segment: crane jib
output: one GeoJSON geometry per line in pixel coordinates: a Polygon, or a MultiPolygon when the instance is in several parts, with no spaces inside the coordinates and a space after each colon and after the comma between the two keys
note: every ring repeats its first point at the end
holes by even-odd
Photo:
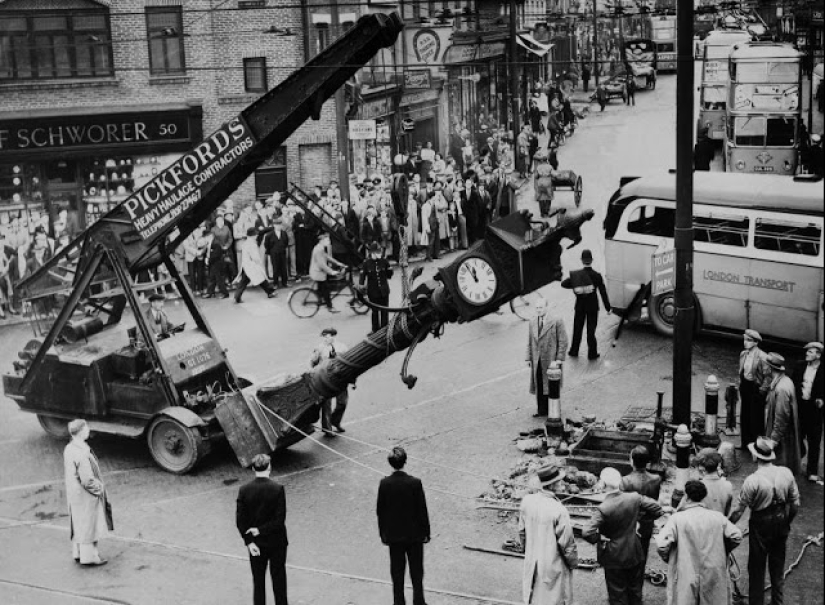
{"type": "Polygon", "coordinates": [[[237,116],[222,126],[207,139],[190,151],[125,201],[123,206],[139,235],[145,240],[174,228],[177,218],[182,216],[201,199],[235,166],[255,147],[256,142],[241,116],[237,116]]]}

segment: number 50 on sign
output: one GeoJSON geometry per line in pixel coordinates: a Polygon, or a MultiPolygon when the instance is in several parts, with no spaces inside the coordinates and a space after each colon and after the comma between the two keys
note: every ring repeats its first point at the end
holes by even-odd
{"type": "Polygon", "coordinates": [[[676,254],[675,250],[671,249],[652,254],[652,268],[651,295],[655,296],[675,290],[675,274],[676,254]]]}

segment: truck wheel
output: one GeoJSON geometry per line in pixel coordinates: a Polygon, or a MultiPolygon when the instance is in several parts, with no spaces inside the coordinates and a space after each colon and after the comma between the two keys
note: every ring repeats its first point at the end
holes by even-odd
{"type": "MultiPolygon", "coordinates": [[[[674,324],[676,312],[675,297],[673,292],[669,292],[661,295],[655,296],[648,300],[648,311],[651,322],[656,330],[661,334],[665,336],[672,337],[674,332],[674,324]]],[[[695,312],[694,333],[699,331],[702,325],[701,310],[698,301],[695,296],[693,300],[695,312]]]]}
{"type": "Polygon", "coordinates": [[[190,471],[205,453],[203,439],[197,429],[186,427],[174,419],[162,416],[155,419],[151,424],[147,433],[148,446],[153,457],[157,464],[166,471],[177,474],[184,474],[190,471]]]}
{"type": "Polygon", "coordinates": [[[59,439],[70,439],[70,434],[68,428],[68,421],[64,419],[51,416],[38,414],[37,417],[41,426],[46,433],[52,437],[59,439]]]}

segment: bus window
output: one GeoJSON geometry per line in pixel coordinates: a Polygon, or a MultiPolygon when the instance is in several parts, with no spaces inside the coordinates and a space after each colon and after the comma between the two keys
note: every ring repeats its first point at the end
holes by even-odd
{"type": "Polygon", "coordinates": [[[766,145],[774,147],[791,147],[794,145],[796,126],[796,121],[791,118],[768,118],[767,122],[766,145]]]}
{"type": "Polygon", "coordinates": [[[822,229],[815,225],[769,219],[757,219],[755,230],[754,246],[758,249],[810,256],[818,256],[822,238],[822,229]]]}
{"type": "Polygon", "coordinates": [[[725,108],[727,99],[727,92],[725,88],[716,86],[718,87],[706,87],[702,89],[702,97],[703,109],[710,110],[717,110],[725,108]]]}
{"type": "Polygon", "coordinates": [[[629,218],[627,228],[629,233],[638,233],[648,235],[667,237],[673,237],[674,233],[675,217],[675,210],[668,208],[651,206],[640,206],[634,210],[629,218]]]}
{"type": "Polygon", "coordinates": [[[783,62],[779,63],[768,63],[768,77],[770,82],[774,82],[797,83],[799,78],[799,64],[795,62],[783,62]]]}
{"type": "Polygon", "coordinates": [[[663,53],[668,53],[675,52],[675,43],[656,43],[657,52],[663,53]]]}
{"type": "Polygon", "coordinates": [[[694,215],[694,241],[739,247],[745,247],[747,243],[747,238],[749,227],[749,219],[741,216],[699,215],[694,215]]]}
{"type": "Polygon", "coordinates": [[[767,125],[764,117],[737,117],[734,121],[734,144],[737,146],[744,146],[761,147],[765,145],[765,140],[767,125]]]}

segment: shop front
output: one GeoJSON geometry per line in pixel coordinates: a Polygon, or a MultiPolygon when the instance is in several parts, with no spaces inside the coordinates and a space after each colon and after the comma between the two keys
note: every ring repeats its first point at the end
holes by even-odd
{"type": "Polygon", "coordinates": [[[507,67],[504,60],[505,42],[498,41],[478,44],[454,44],[445,52],[444,63],[447,70],[449,83],[448,88],[451,129],[466,129],[475,134],[483,121],[488,127],[506,124],[508,107],[507,98],[507,67]]]}
{"type": "Polygon", "coordinates": [[[393,97],[385,94],[381,97],[369,100],[365,100],[359,111],[358,121],[373,121],[375,126],[374,136],[354,138],[350,137],[350,172],[359,178],[368,177],[378,173],[388,179],[392,172],[392,163],[394,147],[393,142],[396,115],[393,97]]]}
{"type": "Polygon", "coordinates": [[[426,147],[427,143],[432,143],[434,149],[439,151],[445,142],[440,135],[439,126],[439,107],[440,91],[437,87],[431,89],[405,93],[401,100],[401,108],[402,118],[406,124],[411,124],[411,129],[403,133],[399,152],[405,153],[414,153],[418,145],[426,147]]]}
{"type": "Polygon", "coordinates": [[[86,109],[82,111],[65,110],[61,115],[41,115],[37,112],[20,112],[0,114],[0,225],[10,245],[18,247],[27,243],[38,226],[42,226],[51,237],[58,238],[64,231],[73,236],[139,189],[202,139],[202,109],[200,105],[177,104],[135,109],[116,113],[93,113],[86,109]]]}

